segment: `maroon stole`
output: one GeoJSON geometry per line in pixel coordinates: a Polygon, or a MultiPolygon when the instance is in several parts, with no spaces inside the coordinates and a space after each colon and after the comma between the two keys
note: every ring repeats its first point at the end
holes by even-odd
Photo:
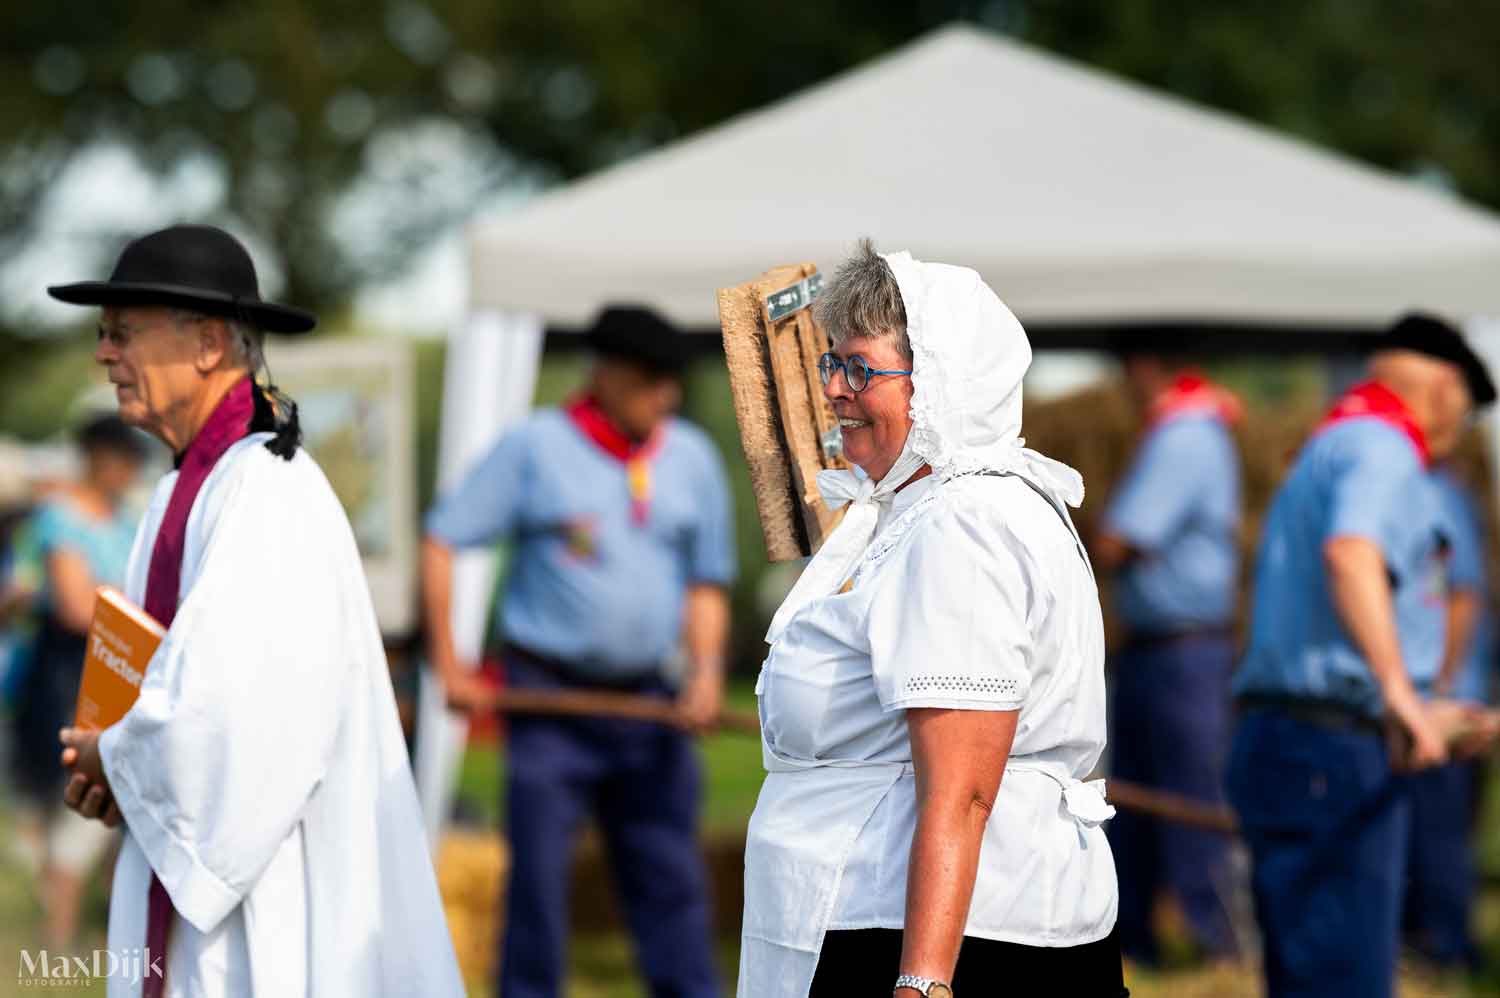
{"type": "MultiPolygon", "coordinates": [[[[229,448],[247,435],[254,412],[252,383],[248,377],[235,385],[223,398],[178,461],[179,472],[153,546],[146,587],[145,610],[164,627],[169,628],[177,611],[187,521],[197,495],[212,469],[229,448]]],[[[148,900],[146,947],[152,957],[159,955],[165,972],[173,908],[170,896],[153,871],[148,900]]],[[[142,998],[161,998],[166,978],[146,973],[143,982],[142,998]]]]}

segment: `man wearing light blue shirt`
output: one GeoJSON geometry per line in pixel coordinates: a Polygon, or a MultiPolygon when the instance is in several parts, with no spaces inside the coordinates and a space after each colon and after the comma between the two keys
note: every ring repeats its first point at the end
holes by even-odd
{"type": "MultiPolygon", "coordinates": [[[[1128,632],[1124,644],[1110,659],[1113,687],[1112,772],[1114,776],[1209,803],[1219,803],[1229,718],[1229,679],[1233,664],[1232,633],[1239,572],[1240,464],[1230,425],[1239,419],[1239,401],[1180,362],[1151,355],[1131,355],[1124,360],[1127,379],[1147,425],[1127,474],[1112,496],[1094,550],[1096,566],[1115,573],[1115,606],[1128,632]]],[[[1223,900],[1227,841],[1220,835],[1122,810],[1108,827],[1120,888],[1119,932],[1124,954],[1148,965],[1158,960],[1152,913],[1157,895],[1165,888],[1176,898],[1199,950],[1211,958],[1231,956],[1235,946],[1223,900]]]]}
{"type": "Polygon", "coordinates": [[[1455,329],[1429,316],[1403,318],[1379,341],[1367,382],[1346,393],[1299,453],[1268,513],[1256,566],[1250,644],[1233,686],[1242,712],[1231,752],[1227,788],[1252,859],[1252,887],[1264,948],[1263,966],[1270,998],[1382,998],[1392,993],[1409,814],[1407,785],[1396,769],[1436,766],[1446,759],[1445,737],[1420,697],[1439,675],[1446,615],[1442,533],[1438,499],[1426,472],[1429,462],[1452,454],[1472,407],[1493,401],[1496,391],[1482,365],[1455,329]],[[1386,720],[1403,732],[1411,748],[1393,760],[1383,728],[1386,720]]]}
{"type": "MultiPolygon", "coordinates": [[[[685,344],[669,325],[644,309],[606,309],[590,334],[599,358],[584,392],[560,409],[542,410],[505,436],[428,515],[423,577],[433,660],[455,706],[484,710],[493,694],[456,661],[448,620],[452,549],[510,541],[514,547],[498,617],[508,686],[534,690],[602,690],[675,700],[684,726],[699,729],[714,721],[721,707],[728,610],[726,591],[735,574],[729,493],[719,456],[702,431],[673,417],[685,344]],[[682,650],[687,671],[679,684],[667,672],[682,650]]],[[[604,836],[651,993],[706,998],[718,994],[706,877],[696,834],[701,781],[695,750],[686,731],[639,721],[516,715],[508,726],[507,830],[512,856],[499,986],[501,998],[541,998],[559,995],[565,967],[569,875],[575,840],[586,817],[596,818],[604,836]]]]}

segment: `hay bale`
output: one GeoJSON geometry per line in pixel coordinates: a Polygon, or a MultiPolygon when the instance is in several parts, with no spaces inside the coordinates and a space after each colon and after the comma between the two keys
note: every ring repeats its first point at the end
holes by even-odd
{"type": "Polygon", "coordinates": [[[490,982],[494,977],[497,946],[503,917],[500,901],[510,862],[507,846],[501,837],[493,833],[455,830],[445,834],[440,845],[437,863],[437,876],[446,916],[463,978],[467,982],[490,982]]]}

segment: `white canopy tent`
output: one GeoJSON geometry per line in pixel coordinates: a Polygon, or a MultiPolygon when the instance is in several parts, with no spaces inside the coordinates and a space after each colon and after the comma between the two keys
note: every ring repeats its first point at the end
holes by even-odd
{"type": "Polygon", "coordinates": [[[549,325],[581,325],[607,300],[645,301],[691,327],[717,326],[714,288],[745,280],[775,263],[808,260],[827,266],[846,255],[854,238],[869,234],[880,247],[975,267],[1026,323],[1175,319],[1290,323],[1379,324],[1414,304],[1461,316],[1500,306],[1500,221],[1453,198],[1220,113],[1202,109],[970,27],[951,27],[792,98],[555,191],[508,217],[476,224],[472,232],[472,296],[476,307],[538,312],[549,325]]]}
{"type": "MultiPolygon", "coordinates": [[[[1450,197],[1218,112],[1209,111],[970,27],[950,27],[789,99],[554,191],[506,217],[477,222],[471,232],[471,319],[455,344],[497,325],[536,339],[545,326],[580,327],[606,302],[648,303],[689,328],[717,327],[715,289],[747,280],[773,265],[807,260],[830,267],[864,234],[881,247],[975,267],[1029,326],[1183,322],[1375,328],[1409,307],[1425,307],[1451,315],[1500,314],[1500,220],[1450,197]]],[[[446,481],[501,431],[502,424],[465,413],[462,428],[444,424],[442,467],[446,481]]],[[[533,373],[468,364],[449,373],[485,385],[531,385],[533,373]]],[[[463,647],[478,649],[483,610],[465,609],[456,622],[463,647]]],[[[441,770],[452,743],[429,754],[429,773],[441,770]]],[[[506,351],[534,365],[537,349],[506,351]]]]}

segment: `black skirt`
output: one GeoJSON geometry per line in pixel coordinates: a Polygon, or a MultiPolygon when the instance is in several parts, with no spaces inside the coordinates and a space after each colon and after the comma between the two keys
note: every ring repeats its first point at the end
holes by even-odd
{"type": "MultiPolygon", "coordinates": [[[[1104,940],[1072,947],[1037,947],[970,937],[963,940],[952,986],[955,998],[1002,998],[1046,994],[1079,998],[1126,998],[1129,993],[1124,984],[1121,955],[1115,930],[1104,940]]],[[[903,931],[891,929],[834,930],[826,934],[809,998],[846,998],[853,995],[890,995],[899,970],[903,931]]]]}

